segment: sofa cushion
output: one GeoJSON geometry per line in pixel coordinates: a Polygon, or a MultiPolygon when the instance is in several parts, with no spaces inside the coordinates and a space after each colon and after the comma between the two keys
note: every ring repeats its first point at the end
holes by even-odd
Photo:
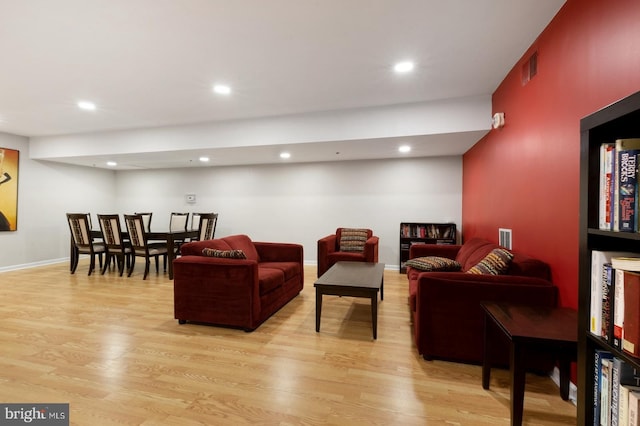
{"type": "Polygon", "coordinates": [[[368,238],[368,229],[350,228],[343,228],[340,233],[340,237],[339,241],[340,251],[347,252],[364,252],[365,244],[368,238]]]}
{"type": "Polygon", "coordinates": [[[258,270],[259,288],[259,292],[260,296],[261,296],[279,287],[283,284],[285,280],[283,271],[279,269],[269,268],[263,267],[259,267],[258,270]]]}
{"type": "Polygon", "coordinates": [[[224,241],[234,250],[241,250],[245,253],[247,260],[253,260],[259,262],[260,260],[258,253],[253,243],[250,238],[246,235],[234,235],[232,236],[224,237],[224,241]]]}
{"type": "Polygon", "coordinates": [[[223,250],[207,248],[205,248],[201,251],[204,256],[221,258],[223,258],[247,259],[245,253],[241,250],[223,250]]]}
{"type": "Polygon", "coordinates": [[[508,271],[513,255],[512,253],[505,249],[501,248],[495,248],[477,264],[465,272],[472,274],[499,275],[506,273],[508,271]]]}
{"type": "Polygon", "coordinates": [[[466,271],[478,263],[495,248],[498,248],[499,246],[486,240],[479,238],[473,238],[464,243],[461,247],[456,256],[456,261],[462,265],[462,271],[466,271]]]}
{"type": "Polygon", "coordinates": [[[300,262],[262,262],[259,264],[259,268],[268,268],[281,270],[284,274],[284,279],[289,280],[301,274],[302,273],[301,266],[300,262]]]}
{"type": "Polygon", "coordinates": [[[405,262],[405,266],[415,268],[424,271],[458,271],[461,269],[461,265],[455,260],[443,257],[431,256],[427,256],[425,257],[420,257],[409,260],[405,262]]]}

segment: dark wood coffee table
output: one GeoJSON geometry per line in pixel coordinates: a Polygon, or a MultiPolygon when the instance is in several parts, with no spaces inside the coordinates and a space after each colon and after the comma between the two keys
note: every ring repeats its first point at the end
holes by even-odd
{"type": "Polygon", "coordinates": [[[314,283],[316,290],[316,332],[319,332],[322,306],[322,295],[331,295],[370,298],[371,302],[372,325],[373,329],[373,338],[377,340],[377,330],[378,292],[380,292],[380,299],[383,300],[383,283],[384,263],[352,262],[337,262],[314,283]]]}
{"type": "Polygon", "coordinates": [[[491,363],[489,352],[490,339],[488,327],[496,327],[509,339],[511,347],[510,362],[511,388],[511,425],[522,425],[525,380],[525,368],[527,357],[542,353],[553,354],[559,362],[560,382],[560,396],[565,400],[569,398],[570,362],[577,360],[577,311],[567,308],[555,308],[523,306],[493,303],[485,303],[481,305],[485,312],[484,353],[482,375],[482,385],[484,389],[489,389],[491,363]]]}

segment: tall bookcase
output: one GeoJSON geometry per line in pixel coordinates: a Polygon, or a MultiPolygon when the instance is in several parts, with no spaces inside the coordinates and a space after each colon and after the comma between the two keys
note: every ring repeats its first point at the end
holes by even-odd
{"type": "Polygon", "coordinates": [[[457,239],[456,235],[456,225],[453,223],[416,223],[404,222],[400,224],[400,273],[406,273],[405,261],[409,260],[409,250],[412,244],[456,244],[457,239]]]}
{"type": "Polygon", "coordinates": [[[602,142],[615,142],[616,139],[640,137],[640,91],[612,104],[580,120],[581,141],[580,158],[580,192],[578,314],[578,386],[577,391],[578,419],[577,424],[582,425],[593,424],[594,408],[594,354],[596,349],[605,349],[639,369],[640,360],[612,347],[604,340],[590,333],[589,326],[591,291],[591,250],[614,251],[630,251],[640,253],[640,233],[604,231],[599,229],[598,219],[599,191],[599,149],[602,142]]]}

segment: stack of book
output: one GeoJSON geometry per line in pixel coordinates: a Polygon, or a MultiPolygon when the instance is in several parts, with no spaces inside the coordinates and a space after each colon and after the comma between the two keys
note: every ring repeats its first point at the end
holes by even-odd
{"type": "Polygon", "coordinates": [[[607,341],[610,345],[635,357],[640,357],[640,255],[626,252],[611,252],[592,250],[592,257],[590,328],[591,333],[607,341]]]}
{"type": "Polygon", "coordinates": [[[638,169],[640,150],[640,138],[632,138],[628,139],[619,139],[612,143],[603,143],[600,148],[599,201],[599,229],[625,232],[640,232],[638,208],[639,203],[638,196],[638,169]]]}
{"type": "Polygon", "coordinates": [[[594,364],[594,426],[608,426],[612,425],[625,426],[640,426],[640,373],[632,366],[610,352],[600,349],[595,351],[594,364]]]}

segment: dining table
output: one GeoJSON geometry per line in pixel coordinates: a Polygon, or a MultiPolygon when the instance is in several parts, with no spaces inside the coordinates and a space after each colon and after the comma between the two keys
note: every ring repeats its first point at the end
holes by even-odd
{"type": "MultiPolygon", "coordinates": [[[[148,241],[152,241],[157,242],[166,241],[168,268],[168,273],[169,279],[173,279],[173,261],[175,257],[176,242],[185,241],[183,240],[198,237],[198,229],[191,229],[189,230],[185,230],[173,231],[169,230],[163,231],[149,231],[145,234],[148,241]]],[[[102,232],[99,230],[91,230],[91,236],[95,239],[102,239],[102,232]]],[[[122,231],[122,237],[125,241],[129,239],[129,235],[127,231],[122,231]]],[[[73,243],[72,245],[72,251],[74,248],[73,243]]]]}

